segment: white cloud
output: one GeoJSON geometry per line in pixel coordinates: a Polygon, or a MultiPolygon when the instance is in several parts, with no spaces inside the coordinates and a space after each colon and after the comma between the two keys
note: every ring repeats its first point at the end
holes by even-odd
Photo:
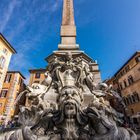
{"type": "Polygon", "coordinates": [[[2,21],[1,22],[0,26],[0,30],[2,33],[5,29],[5,28],[9,21],[12,15],[17,3],[17,0],[11,0],[10,4],[9,4],[8,8],[6,8],[5,14],[2,16],[4,17],[2,21]]]}
{"type": "MultiPolygon", "coordinates": [[[[22,72],[24,72],[23,73],[27,79],[26,78],[26,83],[28,83],[29,79],[29,75],[28,70],[31,68],[35,68],[35,64],[36,65],[31,59],[32,51],[38,51],[36,50],[41,48],[35,47],[35,46],[41,39],[44,29],[42,29],[42,26],[37,26],[36,31],[36,33],[35,34],[34,28],[39,24],[35,24],[38,19],[37,20],[38,15],[49,12],[51,14],[50,15],[46,14],[47,16],[45,21],[45,17],[39,19],[40,24],[44,24],[44,22],[48,23],[50,19],[52,14],[57,11],[60,7],[62,3],[62,0],[56,0],[46,3],[45,5],[41,4],[40,7],[36,8],[36,7],[40,1],[33,1],[33,2],[30,9],[29,10],[27,5],[21,8],[23,9],[19,10],[21,7],[22,4],[23,6],[24,1],[21,2],[20,5],[21,6],[17,5],[17,0],[13,0],[9,5],[9,9],[6,14],[2,14],[7,17],[6,18],[1,24],[3,25],[0,29],[3,30],[6,28],[7,33],[7,37],[10,42],[15,42],[14,45],[18,53],[12,56],[11,62],[9,68],[11,70],[18,70],[22,72]],[[9,26],[8,31],[6,27],[8,24],[9,25],[8,23],[14,11],[15,7],[17,7],[16,8],[14,16],[15,16],[16,21],[13,25],[17,25],[15,26],[9,26]],[[21,39],[20,40],[19,42],[18,38],[16,43],[15,39],[16,41],[16,37],[21,39]],[[26,31],[28,27],[28,31],[26,33],[26,31]],[[16,12],[16,10],[21,12],[16,12]]],[[[49,32],[49,23],[47,29],[46,27],[46,32],[49,32]]]]}
{"type": "Polygon", "coordinates": [[[51,11],[53,12],[57,11],[57,10],[62,2],[62,0],[56,0],[54,4],[52,6],[51,11]]]}
{"type": "Polygon", "coordinates": [[[9,70],[21,71],[20,72],[22,73],[23,71],[23,74],[26,78],[25,83],[28,84],[29,80],[29,74],[28,69],[33,67],[33,65],[30,60],[26,54],[27,53],[26,48],[24,49],[23,47],[21,52],[21,49],[20,52],[19,50],[17,54],[13,55],[10,63],[9,70]]]}
{"type": "Polygon", "coordinates": [[[30,77],[30,76],[31,75],[27,74],[25,75],[24,75],[26,79],[24,82],[26,85],[29,85],[30,77]]]}

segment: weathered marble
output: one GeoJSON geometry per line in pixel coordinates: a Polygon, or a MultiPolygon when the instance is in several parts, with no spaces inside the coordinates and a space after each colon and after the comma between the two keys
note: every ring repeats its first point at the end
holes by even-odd
{"type": "Polygon", "coordinates": [[[73,0],[64,0],[63,22],[61,30],[61,37],[62,41],[59,47],[60,50],[54,52],[48,59],[48,66],[46,70],[46,79],[40,84],[34,83],[31,87],[27,87],[26,91],[22,92],[17,98],[17,103],[21,99],[23,95],[26,95],[28,99],[28,106],[21,106],[19,116],[19,123],[23,126],[17,130],[6,133],[0,136],[0,140],[136,140],[137,138],[135,133],[131,129],[127,129],[121,126],[124,124],[122,117],[124,115],[118,112],[110,105],[109,100],[111,98],[116,98],[121,105],[125,108],[122,98],[109,86],[104,83],[97,83],[95,80],[95,76],[92,72],[94,68],[90,65],[94,63],[90,58],[81,51],[76,44],[76,30],[74,22],[73,9],[73,0]]]}
{"type": "MultiPolygon", "coordinates": [[[[127,140],[135,140],[137,139],[135,134],[132,130],[121,127],[124,121],[120,118],[124,115],[119,113],[112,108],[108,100],[110,98],[116,98],[122,103],[121,97],[115,92],[107,85],[103,83],[98,83],[100,84],[94,82],[94,75],[90,71],[89,65],[86,63],[82,63],[82,57],[77,57],[73,58],[72,52],[68,51],[61,57],[54,57],[54,61],[50,63],[46,72],[46,79],[40,84],[35,83],[30,87],[27,88],[26,92],[20,94],[26,94],[30,106],[21,106],[19,116],[19,121],[23,126],[18,130],[7,133],[0,137],[3,137],[3,140],[63,140],[104,140],[102,139],[111,140],[118,140],[122,139],[127,140]],[[86,91],[84,87],[88,89],[92,99],[87,106],[83,106],[84,98],[84,94],[86,91]],[[56,95],[56,99],[53,102],[45,98],[51,91],[52,96],[56,95]]],[[[23,96],[19,95],[18,100],[23,96]]]]}

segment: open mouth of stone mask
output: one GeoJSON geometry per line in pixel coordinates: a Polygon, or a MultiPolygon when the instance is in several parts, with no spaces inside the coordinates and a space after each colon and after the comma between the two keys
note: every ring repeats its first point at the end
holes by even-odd
{"type": "Polygon", "coordinates": [[[76,107],[75,103],[71,102],[67,102],[65,105],[65,115],[69,115],[72,116],[76,114],[76,107]]]}

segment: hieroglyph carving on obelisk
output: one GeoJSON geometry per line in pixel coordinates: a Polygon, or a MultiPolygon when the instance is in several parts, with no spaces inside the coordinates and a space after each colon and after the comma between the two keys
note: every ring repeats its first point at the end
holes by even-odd
{"type": "Polygon", "coordinates": [[[61,33],[61,44],[59,44],[58,48],[61,50],[72,50],[79,49],[79,45],[77,44],[76,43],[76,29],[74,17],[74,11],[73,0],[63,0],[63,14],[62,18],[61,33]]]}
{"type": "Polygon", "coordinates": [[[74,13],[73,0],[64,0],[63,9],[63,14],[62,25],[74,25],[75,24],[74,19],[74,13]]]}

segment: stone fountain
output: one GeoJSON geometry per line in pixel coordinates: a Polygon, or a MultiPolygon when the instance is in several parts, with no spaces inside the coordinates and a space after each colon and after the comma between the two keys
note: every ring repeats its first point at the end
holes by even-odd
{"type": "Polygon", "coordinates": [[[122,127],[124,122],[123,121],[123,114],[118,112],[110,105],[109,100],[111,98],[116,98],[121,106],[125,108],[123,101],[119,94],[113,91],[112,87],[100,82],[96,82],[95,75],[92,71],[93,67],[92,67],[95,62],[82,51],[80,51],[79,46],[76,42],[76,28],[74,20],[73,0],[63,0],[63,14],[61,30],[61,44],[58,45],[58,50],[53,52],[54,53],[47,58],[48,64],[45,75],[45,80],[41,84],[35,83],[30,87],[28,85],[27,89],[18,96],[16,102],[18,102],[25,94],[27,98],[27,104],[24,106],[20,106],[19,121],[21,126],[18,130],[14,130],[0,135],[0,140],[136,140],[137,138],[134,132],[130,129],[122,127]]]}

